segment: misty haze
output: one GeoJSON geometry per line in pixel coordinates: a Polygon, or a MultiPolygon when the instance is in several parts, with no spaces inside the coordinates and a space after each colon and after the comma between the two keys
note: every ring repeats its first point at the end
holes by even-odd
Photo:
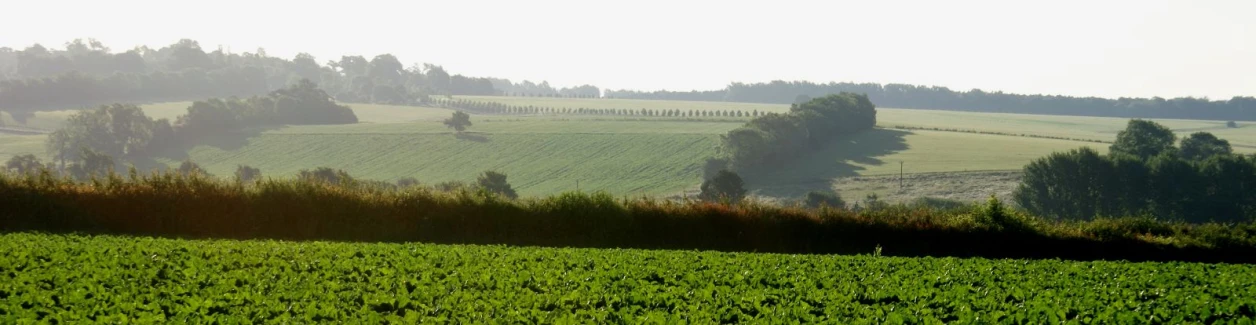
{"type": "Polygon", "coordinates": [[[0,95],[0,279],[0,323],[201,323],[972,323],[1245,323],[1256,319],[1256,48],[1255,3],[1242,1],[1012,3],[993,1],[861,3],[855,2],[448,2],[30,2],[0,4],[0,95]]]}

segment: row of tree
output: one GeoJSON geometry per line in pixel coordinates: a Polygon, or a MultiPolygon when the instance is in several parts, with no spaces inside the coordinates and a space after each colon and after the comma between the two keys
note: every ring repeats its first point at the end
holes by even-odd
{"type": "Polygon", "coordinates": [[[145,115],[142,109],[134,105],[126,104],[103,105],[93,110],[85,110],[70,116],[64,126],[49,135],[46,145],[49,155],[57,160],[63,169],[67,162],[80,167],[97,154],[129,160],[151,156],[164,150],[183,145],[191,145],[205,137],[255,126],[291,124],[348,124],[357,122],[356,115],[346,106],[337,104],[323,91],[306,79],[287,88],[274,91],[266,95],[246,98],[213,99],[195,102],[173,123],[166,119],[153,119],[145,115]]]}
{"type": "Polygon", "coordinates": [[[795,103],[807,97],[815,97],[833,93],[849,92],[866,94],[870,99],[884,107],[1013,113],[1141,118],[1160,118],[1256,121],[1256,97],[1235,97],[1228,100],[1210,100],[1203,98],[1129,98],[1109,99],[1093,97],[1072,97],[1068,96],[1016,94],[980,90],[958,91],[942,87],[899,84],[855,83],[836,83],[788,82],[779,80],[766,83],[733,83],[721,90],[680,92],[666,91],[647,92],[626,90],[607,90],[605,96],[616,98],[779,103],[795,103]]]}
{"type": "Polygon", "coordinates": [[[774,166],[789,161],[814,149],[839,136],[851,134],[872,128],[876,122],[876,108],[865,94],[841,93],[821,97],[802,103],[792,105],[789,113],[770,113],[754,118],[744,126],[733,130],[721,136],[722,146],[723,162],[716,162],[714,166],[707,165],[707,170],[728,168],[734,170],[745,170],[762,166],[774,166]]]}
{"type": "Polygon", "coordinates": [[[669,109],[613,109],[591,108],[566,108],[511,105],[497,102],[472,101],[460,99],[449,100],[445,99],[433,99],[431,104],[435,106],[460,109],[478,113],[495,114],[509,114],[590,115],[654,116],[661,117],[757,117],[764,114],[756,110],[751,111],[731,110],[691,110],[669,109]]]}
{"type": "Polygon", "coordinates": [[[1256,158],[1233,154],[1229,142],[1205,132],[1197,132],[1178,142],[1172,130],[1151,121],[1131,120],[1112,145],[1107,156],[1089,148],[1055,153],[1032,162],[1025,167],[1022,182],[1014,194],[1015,201],[1023,208],[1037,215],[1061,219],[1091,219],[1097,217],[1147,215],[1165,219],[1193,222],[1220,221],[1247,221],[1256,216],[1256,158]]]}
{"type": "MultiPolygon", "coordinates": [[[[430,64],[405,66],[392,54],[382,54],[369,59],[362,56],[346,56],[320,65],[312,55],[301,53],[290,60],[268,56],[262,48],[253,53],[233,53],[222,48],[207,53],[196,41],[186,39],[159,49],[140,47],[117,54],[95,40],[69,42],[64,50],[53,50],[37,44],[22,50],[0,48],[0,107],[20,115],[30,111],[92,106],[104,103],[179,100],[264,94],[303,79],[314,81],[339,101],[396,104],[422,103],[431,95],[495,95],[503,93],[493,87],[496,79],[452,75],[439,66],[430,64]]],[[[567,93],[588,93],[588,88],[577,87],[567,93]]]]}

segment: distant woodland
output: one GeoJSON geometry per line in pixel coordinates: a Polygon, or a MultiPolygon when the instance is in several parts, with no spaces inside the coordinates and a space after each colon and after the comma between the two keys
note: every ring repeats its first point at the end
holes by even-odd
{"type": "Polygon", "coordinates": [[[963,91],[952,90],[945,87],[898,84],[858,83],[822,83],[774,81],[767,83],[734,83],[721,90],[680,92],[674,91],[662,91],[646,92],[626,90],[607,90],[605,96],[617,98],[772,103],[785,104],[807,102],[810,98],[844,92],[866,94],[878,107],[1034,114],[1142,118],[1204,119],[1213,120],[1256,120],[1256,97],[1235,97],[1228,100],[1210,100],[1202,98],[1129,98],[1109,99],[1093,97],[1075,97],[1052,95],[1035,95],[989,92],[978,89],[963,91]]]}
{"type": "Polygon", "coordinates": [[[262,95],[291,85],[304,78],[313,81],[337,101],[390,104],[425,104],[432,95],[487,95],[685,100],[772,103],[790,104],[838,93],[864,94],[879,107],[1086,116],[1256,121],[1256,98],[1250,96],[1219,100],[1200,98],[1107,98],[1019,94],[978,90],[958,91],[944,87],[897,84],[854,83],[825,83],[773,81],[766,83],[733,83],[720,91],[661,91],[605,90],[589,85],[558,89],[543,81],[539,83],[453,74],[432,63],[406,65],[391,53],[368,57],[357,55],[322,61],[304,52],[290,59],[268,56],[263,49],[242,53],[202,48],[197,41],[186,39],[158,49],[143,47],[115,51],[95,40],[70,41],[60,50],[36,44],[23,49],[0,48],[0,107],[19,119],[33,111],[85,107],[118,102],[147,102],[262,95]]]}

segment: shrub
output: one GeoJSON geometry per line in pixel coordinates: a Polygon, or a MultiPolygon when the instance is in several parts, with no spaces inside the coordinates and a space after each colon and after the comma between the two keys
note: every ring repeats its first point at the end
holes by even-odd
{"type": "Polygon", "coordinates": [[[416,179],[412,177],[404,177],[396,180],[396,185],[401,188],[406,188],[419,186],[420,182],[416,179]]]}
{"type": "Polygon", "coordinates": [[[510,199],[516,199],[518,196],[509,183],[508,183],[506,175],[495,171],[486,171],[477,178],[477,186],[481,189],[493,193],[498,194],[510,199]]]}
{"type": "Polygon", "coordinates": [[[805,199],[805,203],[807,207],[814,208],[818,208],[825,207],[843,209],[845,208],[845,203],[840,196],[840,195],[834,192],[829,192],[814,191],[807,193],[805,199]]]}
{"type": "Polygon", "coordinates": [[[251,182],[261,178],[261,174],[259,169],[245,165],[238,165],[237,169],[234,174],[236,179],[241,182],[251,182]]]}
{"type": "Polygon", "coordinates": [[[746,192],[742,178],[737,174],[727,170],[720,170],[715,176],[703,182],[699,198],[704,201],[713,202],[722,200],[726,200],[731,203],[737,203],[745,196],[746,192]]]}

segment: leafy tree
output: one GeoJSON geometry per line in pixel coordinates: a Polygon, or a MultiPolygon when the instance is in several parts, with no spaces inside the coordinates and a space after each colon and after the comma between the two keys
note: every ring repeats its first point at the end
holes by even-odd
{"type": "Polygon", "coordinates": [[[741,177],[735,173],[727,170],[721,170],[713,177],[703,182],[700,188],[699,199],[706,201],[718,201],[722,199],[726,199],[730,202],[734,203],[739,202],[744,198],[747,192],[744,187],[744,183],[741,177]]]}
{"type": "Polygon", "coordinates": [[[461,111],[455,111],[452,115],[452,117],[444,120],[444,123],[447,127],[455,129],[458,132],[462,132],[468,127],[472,125],[469,114],[461,111]]]}
{"type": "Polygon", "coordinates": [[[38,158],[31,154],[24,155],[15,155],[10,159],[7,162],[5,166],[9,171],[21,174],[30,174],[39,171],[44,165],[38,158]]]}
{"type": "Polygon", "coordinates": [[[826,206],[832,208],[836,208],[840,209],[845,208],[846,203],[842,199],[838,193],[832,192],[811,191],[806,194],[805,201],[806,206],[812,208],[818,208],[826,206]]]}
{"type": "Polygon", "coordinates": [[[480,188],[489,192],[498,194],[510,199],[516,199],[518,196],[515,191],[507,181],[507,175],[494,171],[486,171],[477,178],[477,186],[480,188]]]}
{"type": "Polygon", "coordinates": [[[261,171],[257,168],[246,165],[238,165],[236,170],[234,174],[236,179],[241,182],[251,182],[261,178],[261,171]]]}
{"type": "Polygon", "coordinates": [[[396,185],[401,188],[406,188],[419,186],[420,182],[416,179],[412,177],[404,177],[396,180],[396,185]]]}
{"type": "Polygon", "coordinates": [[[1132,119],[1128,123],[1126,128],[1118,133],[1116,141],[1111,145],[1109,151],[1116,154],[1128,154],[1145,160],[1167,152],[1172,152],[1176,137],[1170,129],[1160,124],[1151,121],[1139,119],[1132,119]]]}
{"type": "Polygon", "coordinates": [[[189,159],[190,160],[184,160],[180,165],[178,169],[178,173],[184,175],[202,175],[206,176],[211,175],[197,164],[189,159]]]}
{"type": "Polygon", "coordinates": [[[801,95],[797,95],[794,99],[793,104],[801,104],[809,102],[813,99],[809,96],[805,94],[799,94],[801,95]]]}
{"type": "Polygon", "coordinates": [[[1194,161],[1201,161],[1217,155],[1228,155],[1232,154],[1232,148],[1227,140],[1220,139],[1208,132],[1196,132],[1181,140],[1179,152],[1183,159],[1194,161]]]}
{"type": "Polygon", "coordinates": [[[115,163],[113,157],[106,154],[92,150],[88,148],[82,148],[81,152],[79,156],[81,160],[70,166],[69,171],[76,179],[85,180],[93,176],[102,176],[107,175],[115,170],[115,163]]]}
{"type": "Polygon", "coordinates": [[[342,170],[325,167],[319,167],[311,171],[303,169],[298,172],[298,179],[307,181],[324,183],[336,185],[346,185],[351,183],[355,180],[348,173],[342,170]]]}
{"type": "Polygon", "coordinates": [[[1239,127],[1237,123],[1234,121],[1228,121],[1227,120],[1226,125],[1228,128],[1237,128],[1239,127]]]}

